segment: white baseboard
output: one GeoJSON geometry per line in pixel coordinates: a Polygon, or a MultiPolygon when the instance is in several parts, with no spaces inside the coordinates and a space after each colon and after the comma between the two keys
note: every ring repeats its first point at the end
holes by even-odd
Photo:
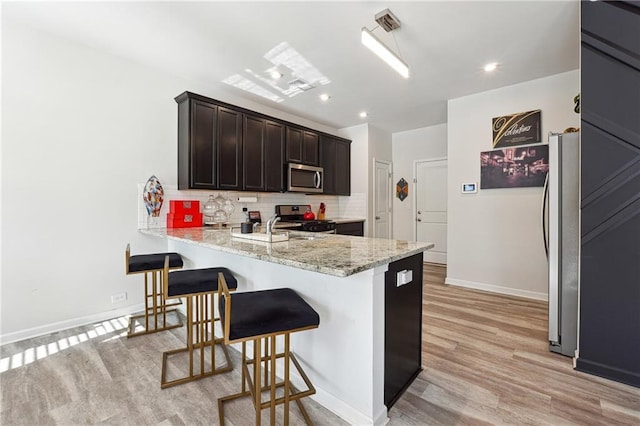
{"type": "Polygon", "coordinates": [[[434,252],[430,250],[428,250],[424,252],[423,257],[423,261],[425,262],[441,264],[446,265],[447,263],[447,253],[445,252],[434,252]]]}
{"type": "Polygon", "coordinates": [[[548,294],[545,293],[535,292],[488,284],[463,280],[446,277],[445,284],[480,290],[496,293],[533,299],[548,301],[548,294]]]}
{"type": "Polygon", "coordinates": [[[76,327],[90,324],[127,315],[144,310],[144,304],[139,304],[85,316],[27,329],[0,335],[0,344],[6,344],[41,336],[52,333],[76,327]]]}
{"type": "Polygon", "coordinates": [[[316,386],[316,394],[311,396],[312,399],[344,420],[351,425],[382,425],[386,422],[387,412],[386,408],[373,420],[333,395],[316,386]]]}

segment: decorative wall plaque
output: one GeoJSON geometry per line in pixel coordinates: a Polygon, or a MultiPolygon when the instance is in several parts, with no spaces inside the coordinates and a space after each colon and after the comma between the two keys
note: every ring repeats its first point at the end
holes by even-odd
{"type": "Polygon", "coordinates": [[[408,194],[408,185],[407,181],[403,178],[402,178],[397,182],[396,189],[396,196],[401,200],[399,201],[403,201],[407,198],[408,194]]]}
{"type": "Polygon", "coordinates": [[[535,110],[498,117],[492,119],[493,136],[493,148],[498,148],[516,146],[537,143],[541,143],[541,110],[535,110]]]}

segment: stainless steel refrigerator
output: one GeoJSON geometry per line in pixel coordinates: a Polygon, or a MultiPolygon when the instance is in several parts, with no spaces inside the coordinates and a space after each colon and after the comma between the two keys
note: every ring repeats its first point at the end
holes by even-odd
{"type": "Polygon", "coordinates": [[[549,170],[545,184],[542,209],[543,233],[549,268],[548,278],[549,284],[548,300],[549,330],[549,347],[550,351],[573,357],[577,348],[578,324],[579,259],[580,235],[580,137],[579,132],[559,134],[549,133],[549,170]]]}

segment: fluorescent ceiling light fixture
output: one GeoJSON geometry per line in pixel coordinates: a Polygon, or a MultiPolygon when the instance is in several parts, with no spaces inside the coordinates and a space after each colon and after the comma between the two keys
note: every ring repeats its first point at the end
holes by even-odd
{"type": "Polygon", "coordinates": [[[407,64],[397,55],[393,52],[369,30],[363,26],[361,34],[361,43],[372,51],[405,78],[409,78],[409,69],[407,64]]]}
{"type": "Polygon", "coordinates": [[[319,96],[322,101],[325,102],[329,100],[330,98],[330,96],[328,94],[324,93],[319,96]]]}
{"type": "Polygon", "coordinates": [[[485,65],[484,68],[485,72],[491,72],[497,69],[498,63],[494,62],[493,62],[485,65]]]}
{"type": "Polygon", "coordinates": [[[359,116],[362,118],[366,118],[368,115],[369,114],[365,111],[363,111],[359,113],[359,116]]]}

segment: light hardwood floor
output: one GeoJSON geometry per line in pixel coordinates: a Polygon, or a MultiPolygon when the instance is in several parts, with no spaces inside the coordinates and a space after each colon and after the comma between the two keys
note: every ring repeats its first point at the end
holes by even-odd
{"type": "Polygon", "coordinates": [[[444,285],[446,269],[439,265],[425,264],[425,280],[423,306],[423,371],[404,395],[389,412],[390,425],[515,424],[552,425],[640,425],[640,389],[578,372],[573,370],[571,358],[549,352],[547,345],[547,303],[444,285]]]}
{"type": "MultiPolygon", "coordinates": [[[[545,425],[640,424],[640,389],[573,371],[570,359],[547,351],[546,338],[546,303],[443,285],[446,269],[441,266],[425,264],[423,332],[423,372],[389,412],[390,425],[524,424],[545,425]]],[[[240,381],[239,370],[161,391],[160,385],[161,351],[182,346],[184,339],[184,328],[127,339],[124,319],[115,319],[0,347],[0,425],[33,425],[48,424],[71,425],[98,424],[136,425],[217,424],[216,398],[237,391],[240,381]]],[[[253,418],[251,401],[245,400],[227,405],[228,424],[250,425],[253,418]]],[[[340,425],[346,423],[308,398],[304,402],[313,421],[320,425],[340,425]]],[[[304,423],[294,404],[291,409],[292,424],[304,423]]],[[[239,364],[239,355],[232,351],[234,366],[239,364]]],[[[263,413],[264,425],[268,420],[266,409],[263,413]]]]}

